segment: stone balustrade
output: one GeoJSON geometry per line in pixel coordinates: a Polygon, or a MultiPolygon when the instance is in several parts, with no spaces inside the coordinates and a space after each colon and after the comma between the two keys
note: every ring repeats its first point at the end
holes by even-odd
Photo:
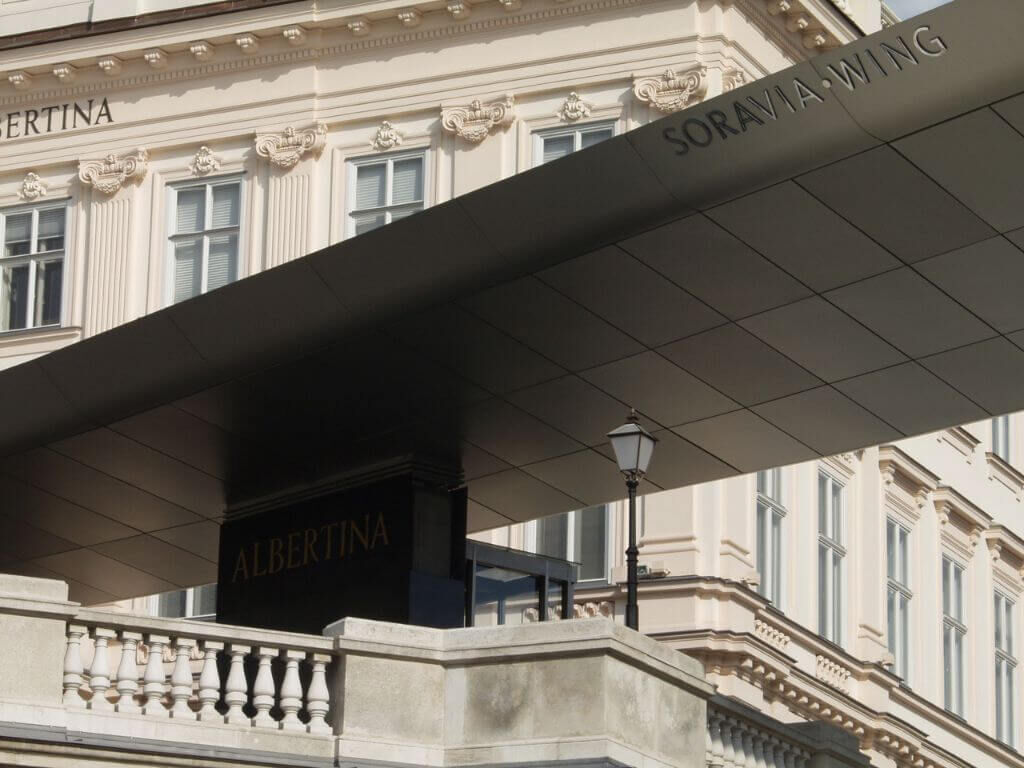
{"type": "Polygon", "coordinates": [[[330,733],[326,719],[330,703],[326,676],[333,653],[329,639],[196,622],[163,620],[83,609],[67,624],[63,671],[63,704],[103,712],[127,713],[311,733],[330,733]],[[88,666],[83,661],[83,644],[91,640],[92,649],[88,666]],[[140,644],[146,645],[145,665],[139,665],[140,644]],[[169,649],[172,662],[165,661],[169,649]],[[196,649],[200,660],[196,670],[196,649]]]}

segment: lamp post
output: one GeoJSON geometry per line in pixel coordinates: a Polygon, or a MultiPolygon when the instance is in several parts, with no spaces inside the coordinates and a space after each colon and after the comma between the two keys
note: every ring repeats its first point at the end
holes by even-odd
{"type": "Polygon", "coordinates": [[[627,570],[627,585],[626,626],[634,630],[638,630],[637,563],[638,551],[636,540],[636,490],[640,481],[646,472],[657,440],[639,424],[635,409],[633,409],[625,424],[608,433],[609,438],[620,470],[626,478],[629,502],[629,518],[628,522],[629,542],[626,552],[627,570]]]}

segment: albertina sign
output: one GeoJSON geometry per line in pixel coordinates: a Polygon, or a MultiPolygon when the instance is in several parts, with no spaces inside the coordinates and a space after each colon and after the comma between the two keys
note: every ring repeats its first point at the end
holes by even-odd
{"type": "Polygon", "coordinates": [[[775,121],[781,114],[803,112],[816,103],[824,103],[829,90],[838,84],[852,91],[872,83],[872,76],[888,77],[902,72],[905,68],[919,65],[920,61],[943,56],[949,48],[940,36],[932,34],[929,26],[921,26],[913,33],[911,45],[901,36],[896,36],[896,44],[880,43],[876,50],[868,49],[852,56],[853,61],[843,58],[826,68],[831,77],[823,77],[819,83],[809,83],[797,77],[793,78],[791,92],[781,86],[763,90],[763,97],[748,96],[745,103],[738,100],[733,102],[734,117],[718,109],[704,113],[704,117],[687,117],[680,125],[664,128],[664,140],[677,147],[676,155],[689,154],[691,147],[706,148],[719,138],[723,140],[747,132],[751,126],[763,126],[768,120],[775,121]]]}

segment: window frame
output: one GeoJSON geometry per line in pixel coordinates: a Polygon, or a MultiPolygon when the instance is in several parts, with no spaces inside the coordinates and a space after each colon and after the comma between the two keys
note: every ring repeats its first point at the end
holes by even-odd
{"type": "Polygon", "coordinates": [[[886,519],[886,571],[887,593],[887,619],[890,619],[888,608],[890,599],[896,608],[893,612],[896,617],[896,621],[887,620],[888,643],[889,649],[894,658],[893,672],[905,681],[909,679],[910,655],[909,633],[911,628],[910,615],[910,605],[913,598],[913,592],[910,581],[912,555],[911,554],[910,529],[895,517],[889,515],[886,519]],[[895,554],[890,547],[890,527],[895,530],[896,550],[895,554]]]}
{"type": "Polygon", "coordinates": [[[246,198],[245,173],[232,173],[211,177],[191,178],[168,182],[165,191],[165,207],[166,211],[164,307],[174,306],[175,266],[175,243],[177,239],[203,237],[200,292],[191,298],[203,295],[208,292],[209,250],[209,235],[235,231],[237,248],[234,277],[228,284],[236,282],[243,277],[243,238],[246,198]],[[192,233],[176,233],[178,198],[179,191],[200,187],[205,189],[203,229],[192,233]],[[214,228],[209,226],[212,222],[212,189],[217,186],[236,184],[238,188],[238,225],[214,228]]]}
{"type": "Polygon", "coordinates": [[[196,621],[216,622],[216,609],[213,613],[197,614],[193,613],[196,601],[196,590],[211,587],[216,587],[216,583],[212,583],[178,590],[172,590],[168,592],[155,594],[149,597],[149,612],[155,617],[196,621]],[[168,617],[160,615],[160,599],[163,595],[184,593],[185,599],[184,615],[179,617],[168,617]]]}
{"type": "Polygon", "coordinates": [[[1002,415],[991,418],[991,443],[992,453],[1008,464],[1010,463],[1011,454],[1010,437],[1010,415],[1002,415]]]}
{"type": "Polygon", "coordinates": [[[756,563],[760,577],[757,592],[779,609],[783,609],[784,583],[782,564],[786,558],[782,526],[788,512],[783,499],[784,489],[781,467],[755,472],[755,547],[756,563]],[[762,490],[762,475],[766,481],[762,490]]]}
{"type": "MultiPolygon", "coordinates": [[[[579,553],[575,552],[576,544],[576,528],[580,514],[596,507],[603,507],[604,515],[604,561],[603,576],[594,578],[583,578],[581,572],[576,586],[589,587],[606,585],[610,583],[610,575],[612,567],[612,521],[612,504],[604,504],[566,512],[561,514],[566,516],[567,523],[566,534],[566,552],[560,557],[568,561],[582,565],[581,561],[577,559],[579,553]]],[[[527,523],[524,533],[524,549],[533,554],[538,554],[538,526],[539,520],[534,520],[527,523]]]]}
{"type": "Polygon", "coordinates": [[[617,135],[618,119],[602,119],[568,125],[562,125],[545,128],[539,128],[531,131],[531,160],[530,167],[538,167],[544,164],[543,159],[543,153],[544,139],[571,135],[574,136],[574,148],[570,154],[579,151],[581,147],[583,133],[605,129],[611,129],[611,139],[617,135]]]}
{"type": "Polygon", "coordinates": [[[817,504],[818,508],[818,632],[821,637],[842,647],[846,623],[844,613],[846,602],[846,592],[845,588],[847,548],[846,543],[846,484],[820,466],[817,475],[819,491],[822,480],[828,482],[827,510],[821,510],[821,496],[819,492],[817,504]],[[837,490],[840,501],[837,526],[834,505],[837,490]],[[829,565],[822,571],[821,562],[823,550],[829,565]],[[826,524],[823,532],[821,524],[823,520],[826,524]]]}
{"type": "Polygon", "coordinates": [[[1014,749],[1017,742],[1016,703],[1015,699],[1017,695],[1016,672],[1018,661],[1016,655],[1014,626],[1016,622],[1016,601],[1000,590],[993,590],[994,600],[993,632],[994,636],[994,680],[996,739],[1014,749]],[[1003,612],[1002,637],[998,631],[1000,610],[1003,612]]]}
{"type": "MultiPolygon", "coordinates": [[[[0,270],[9,265],[29,265],[26,326],[20,328],[0,329],[0,335],[12,334],[45,329],[56,329],[65,327],[69,277],[68,267],[71,220],[70,198],[65,198],[0,207],[0,270]],[[54,262],[59,260],[62,265],[60,304],[57,323],[34,324],[35,309],[37,266],[39,262],[54,262]],[[64,212],[63,247],[59,252],[38,252],[39,215],[43,211],[63,208],[64,212]],[[30,228],[29,253],[17,256],[7,257],[3,255],[3,249],[6,242],[6,227],[8,217],[21,215],[31,212],[32,218],[30,228]],[[49,253],[60,253],[60,256],[44,256],[49,253]]],[[[0,312],[7,312],[6,306],[1,306],[0,312]]]]}
{"type": "Polygon", "coordinates": [[[379,211],[385,213],[385,227],[392,222],[392,209],[401,209],[411,207],[413,203],[394,205],[390,202],[393,194],[393,167],[395,162],[412,158],[420,158],[422,162],[422,175],[421,208],[413,210],[412,214],[429,208],[432,204],[429,198],[430,154],[429,147],[419,147],[400,150],[345,158],[345,202],[343,234],[344,239],[356,237],[354,215],[379,211]],[[357,189],[358,167],[374,165],[386,162],[386,204],[382,207],[366,209],[355,209],[357,189]]]}
{"type": "MultiPolygon", "coordinates": [[[[964,614],[964,598],[967,567],[951,555],[943,553],[940,574],[940,583],[943,638],[943,705],[945,710],[959,717],[964,718],[964,705],[966,698],[966,667],[968,632],[964,614]],[[959,572],[958,592],[955,603],[955,613],[947,613],[947,603],[952,604],[954,595],[950,595],[948,599],[946,593],[947,581],[945,573],[947,562],[950,567],[949,585],[951,590],[958,585],[955,575],[959,572]],[[947,657],[946,643],[947,632],[953,640],[958,640],[958,650],[952,658],[952,665],[947,657]]],[[[950,642],[950,650],[955,651],[953,642],[950,642]]]]}

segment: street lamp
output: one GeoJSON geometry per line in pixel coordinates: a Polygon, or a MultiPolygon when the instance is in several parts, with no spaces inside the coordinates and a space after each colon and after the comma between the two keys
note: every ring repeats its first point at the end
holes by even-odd
{"type": "Polygon", "coordinates": [[[627,569],[627,587],[626,626],[638,631],[637,568],[638,550],[636,540],[636,490],[640,481],[646,472],[657,440],[639,424],[635,409],[633,409],[626,423],[608,434],[619,468],[625,477],[628,491],[629,505],[629,543],[626,551],[627,569]]]}

